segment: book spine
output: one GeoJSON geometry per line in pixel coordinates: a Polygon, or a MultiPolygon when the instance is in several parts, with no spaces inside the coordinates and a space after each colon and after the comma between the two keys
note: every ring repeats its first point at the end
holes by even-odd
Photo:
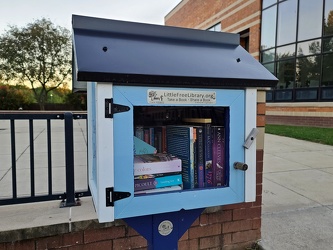
{"type": "Polygon", "coordinates": [[[196,150],[196,160],[197,178],[198,187],[203,189],[205,180],[204,175],[204,147],[203,142],[204,144],[203,137],[203,128],[201,127],[197,127],[197,131],[196,150]]]}
{"type": "Polygon", "coordinates": [[[143,127],[139,126],[138,125],[135,129],[135,136],[141,140],[144,140],[144,131],[143,127]]]}
{"type": "Polygon", "coordinates": [[[144,175],[149,174],[154,174],[167,173],[178,172],[182,171],[182,163],[180,159],[175,159],[170,161],[156,162],[134,162],[134,176],[144,175]]]}
{"type": "Polygon", "coordinates": [[[167,126],[166,134],[167,136],[167,148],[169,153],[178,157],[182,162],[182,167],[183,185],[184,189],[190,189],[194,188],[194,177],[193,150],[193,127],[183,126],[167,126]]]}
{"type": "Polygon", "coordinates": [[[224,128],[219,126],[214,126],[212,130],[213,130],[213,140],[212,144],[213,152],[213,161],[212,159],[213,167],[213,172],[214,176],[213,183],[214,186],[224,186],[225,182],[224,180],[225,178],[225,164],[224,157],[225,159],[224,152],[225,148],[224,147],[224,128]]]}
{"type": "Polygon", "coordinates": [[[182,187],[180,185],[176,185],[174,186],[164,187],[156,189],[143,190],[139,191],[135,191],[134,193],[135,195],[146,194],[162,192],[168,192],[182,190],[182,187]]]}
{"type": "Polygon", "coordinates": [[[181,174],[177,174],[179,175],[170,175],[162,177],[151,178],[147,179],[138,179],[134,180],[134,191],[146,190],[151,189],[166,187],[170,186],[181,185],[182,183],[182,178],[181,174]]]}
{"type": "Polygon", "coordinates": [[[204,129],[204,152],[205,172],[205,186],[208,187],[212,187],[213,185],[213,181],[212,162],[212,131],[211,124],[205,124],[204,129]]]}

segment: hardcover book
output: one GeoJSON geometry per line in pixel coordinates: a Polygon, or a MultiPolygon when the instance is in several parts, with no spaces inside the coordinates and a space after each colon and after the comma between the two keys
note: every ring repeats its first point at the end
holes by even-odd
{"type": "Polygon", "coordinates": [[[138,191],[142,190],[153,189],[171,186],[180,185],[182,184],[182,175],[180,174],[176,174],[178,175],[169,175],[160,177],[143,179],[135,179],[134,182],[134,191],[138,191]]]}
{"type": "Polygon", "coordinates": [[[167,146],[168,152],[178,157],[182,162],[182,167],[183,185],[184,189],[194,189],[194,147],[193,126],[174,126],[167,126],[167,132],[166,130],[167,138],[167,146]]]}
{"type": "Polygon", "coordinates": [[[181,172],[182,170],[182,160],[168,154],[162,154],[158,153],[160,154],[151,154],[135,155],[134,158],[134,175],[136,176],[140,175],[153,174],[164,173],[181,172]]]}
{"type": "Polygon", "coordinates": [[[213,186],[224,186],[225,184],[225,173],[226,169],[225,168],[225,143],[224,132],[224,128],[220,126],[212,126],[212,146],[213,152],[212,156],[213,180],[213,186]]]}
{"type": "Polygon", "coordinates": [[[174,186],[164,187],[156,189],[143,190],[134,192],[135,195],[151,194],[155,193],[164,192],[168,192],[182,190],[182,187],[179,185],[174,186]]]}

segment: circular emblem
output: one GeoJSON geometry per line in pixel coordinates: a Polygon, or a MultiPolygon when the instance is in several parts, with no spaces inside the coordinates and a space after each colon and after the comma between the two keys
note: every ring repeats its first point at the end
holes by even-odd
{"type": "Polygon", "coordinates": [[[159,224],[158,229],[159,233],[163,236],[166,236],[170,234],[173,230],[173,225],[171,221],[167,220],[163,221],[159,224]]]}

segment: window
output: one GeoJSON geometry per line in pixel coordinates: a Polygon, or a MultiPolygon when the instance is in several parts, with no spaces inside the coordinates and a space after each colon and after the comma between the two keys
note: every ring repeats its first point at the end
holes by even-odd
{"type": "Polygon", "coordinates": [[[290,89],[294,87],[295,79],[295,60],[293,59],[289,60],[287,60],[281,61],[277,63],[277,77],[279,80],[277,87],[279,89],[290,89]]]}
{"type": "Polygon", "coordinates": [[[278,14],[277,35],[277,45],[281,45],[295,42],[296,38],[296,34],[297,12],[297,0],[288,0],[290,1],[286,1],[279,4],[278,14]]]}
{"type": "Polygon", "coordinates": [[[220,32],[222,30],[221,23],[218,23],[213,26],[207,29],[207,30],[212,31],[220,32]]]}
{"type": "Polygon", "coordinates": [[[321,52],[321,40],[319,39],[315,40],[313,40],[300,43],[297,46],[297,55],[299,56],[303,56],[316,54],[320,54],[321,52]]]}
{"type": "Polygon", "coordinates": [[[323,57],[323,73],[322,82],[322,86],[333,86],[333,53],[322,56],[323,57]]]}
{"type": "Polygon", "coordinates": [[[262,16],[261,36],[261,49],[267,49],[271,48],[275,46],[276,28],[276,14],[277,6],[272,6],[272,7],[263,11],[262,16]]]}
{"type": "Polygon", "coordinates": [[[325,3],[325,8],[324,25],[324,35],[332,35],[333,33],[333,1],[331,0],[326,0],[325,3]]]}
{"type": "Polygon", "coordinates": [[[323,52],[333,52],[333,37],[329,37],[331,38],[323,38],[323,52]]]}
{"type": "Polygon", "coordinates": [[[263,63],[273,61],[275,60],[275,48],[273,49],[267,50],[263,52],[262,53],[262,61],[263,63]]]}
{"type": "Polygon", "coordinates": [[[311,87],[319,87],[320,77],[321,60],[321,56],[309,56],[307,57],[302,57],[297,59],[296,64],[296,87],[298,88],[311,87]]]}
{"type": "Polygon", "coordinates": [[[292,57],[296,56],[295,55],[295,44],[291,44],[293,45],[282,46],[284,47],[278,47],[276,50],[276,55],[277,59],[284,59],[292,57]]]}
{"type": "Polygon", "coordinates": [[[273,74],[275,74],[275,63],[266,63],[268,64],[263,64],[263,66],[273,74]]]}
{"type": "Polygon", "coordinates": [[[303,1],[299,1],[299,19],[298,36],[298,40],[304,40],[313,38],[322,36],[321,35],[322,18],[323,0],[315,0],[317,1],[309,0],[301,0],[303,1]]]}
{"type": "Polygon", "coordinates": [[[276,0],[263,0],[263,6],[262,7],[263,9],[272,5],[276,3],[278,1],[276,0]]]}

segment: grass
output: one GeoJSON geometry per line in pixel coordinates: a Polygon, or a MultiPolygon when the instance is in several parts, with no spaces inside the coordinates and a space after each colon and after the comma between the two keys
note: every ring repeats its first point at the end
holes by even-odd
{"type": "Polygon", "coordinates": [[[276,125],[270,125],[266,124],[266,127],[265,132],[269,134],[271,134],[289,137],[297,139],[309,141],[333,146],[333,128],[328,128],[308,127],[298,126],[276,125]]]}

